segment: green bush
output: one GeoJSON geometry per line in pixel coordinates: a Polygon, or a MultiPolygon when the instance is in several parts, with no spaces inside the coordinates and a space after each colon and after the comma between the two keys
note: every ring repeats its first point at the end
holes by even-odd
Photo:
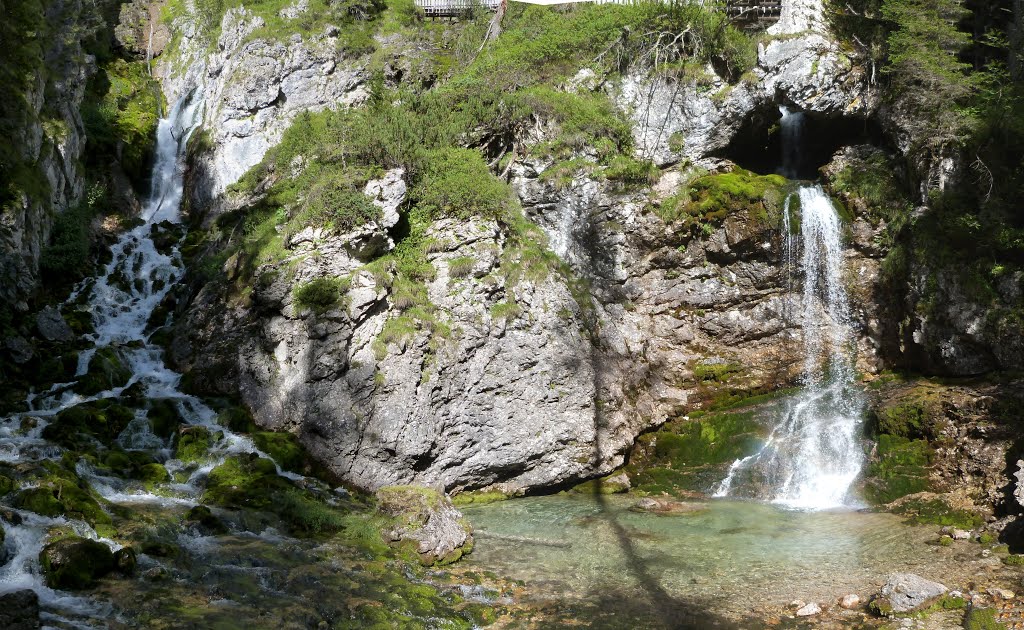
{"type": "Polygon", "coordinates": [[[323,312],[338,304],[344,294],[348,289],[348,279],[332,277],[319,277],[301,285],[294,290],[293,295],[296,304],[302,308],[308,308],[318,312],[323,312]]]}
{"type": "Polygon", "coordinates": [[[413,194],[417,204],[435,219],[448,217],[466,219],[476,216],[504,219],[514,206],[513,195],[509,187],[494,176],[487,167],[478,151],[466,149],[447,148],[429,152],[425,158],[423,175],[413,194]]]}

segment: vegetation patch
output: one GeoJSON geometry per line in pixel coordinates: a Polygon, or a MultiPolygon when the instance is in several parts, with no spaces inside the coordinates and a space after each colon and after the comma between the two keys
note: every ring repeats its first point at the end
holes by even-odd
{"type": "Polygon", "coordinates": [[[930,489],[931,484],[928,477],[929,469],[935,454],[934,448],[924,439],[911,440],[899,435],[882,434],[877,437],[877,459],[869,464],[866,474],[865,496],[871,503],[882,504],[889,503],[901,497],[930,489]]]}
{"type": "Polygon", "coordinates": [[[635,489],[646,492],[707,491],[724,477],[725,471],[732,462],[755,452],[761,447],[765,431],[757,422],[753,411],[730,413],[715,413],[702,416],[698,419],[673,421],[658,431],[642,435],[638,440],[626,469],[635,489]]]}
{"type": "Polygon", "coordinates": [[[319,313],[324,312],[339,304],[350,287],[351,282],[350,278],[319,277],[299,286],[294,290],[293,295],[296,304],[302,308],[307,308],[319,313]]]}
{"type": "Polygon", "coordinates": [[[916,524],[932,524],[955,527],[970,530],[981,526],[984,522],[983,516],[970,511],[954,508],[940,498],[933,499],[911,499],[900,503],[893,511],[898,514],[908,515],[908,522],[916,524]]]}
{"type": "Polygon", "coordinates": [[[733,215],[771,227],[779,225],[788,185],[787,179],[777,175],[758,175],[737,167],[730,173],[698,176],[687,183],[682,190],[654,207],[654,211],[667,223],[682,221],[685,226],[705,233],[723,222],[726,217],[733,215]]]}

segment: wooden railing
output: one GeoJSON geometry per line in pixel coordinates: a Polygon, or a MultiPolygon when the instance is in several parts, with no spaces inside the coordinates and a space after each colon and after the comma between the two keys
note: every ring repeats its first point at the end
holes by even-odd
{"type": "MultiPolygon", "coordinates": [[[[434,18],[443,17],[463,17],[475,9],[495,11],[503,0],[415,0],[416,5],[426,17],[434,18]]],[[[781,13],[781,0],[726,0],[725,10],[731,20],[746,23],[778,20],[781,13]]],[[[641,0],[566,0],[566,3],[589,2],[599,4],[630,4],[641,0]]],[[[511,0],[521,2],[544,4],[555,3],[550,0],[511,0]]],[[[680,0],[647,0],[670,4],[680,0]]],[[[702,4],[701,0],[696,0],[702,4]]]]}

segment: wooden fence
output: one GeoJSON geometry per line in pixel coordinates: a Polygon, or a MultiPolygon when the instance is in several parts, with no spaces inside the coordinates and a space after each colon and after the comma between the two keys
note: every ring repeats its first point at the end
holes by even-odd
{"type": "MultiPolygon", "coordinates": [[[[455,18],[464,16],[475,10],[496,11],[503,0],[415,0],[416,5],[428,18],[455,18]]],[[[725,4],[725,9],[730,19],[745,23],[777,20],[781,13],[781,0],[728,0],[725,4]]],[[[680,0],[512,0],[512,1],[536,4],[564,4],[582,2],[588,2],[598,4],[629,4],[639,1],[652,1],[670,4],[680,0]]]]}

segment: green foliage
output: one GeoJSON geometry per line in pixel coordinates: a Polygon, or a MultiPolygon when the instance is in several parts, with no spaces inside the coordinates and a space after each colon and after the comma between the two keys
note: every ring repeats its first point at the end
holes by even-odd
{"type": "Polygon", "coordinates": [[[476,260],[471,256],[459,256],[448,261],[448,269],[449,277],[454,278],[460,278],[470,275],[473,271],[476,265],[476,260]]]}
{"type": "Polygon", "coordinates": [[[737,167],[730,173],[699,176],[692,180],[678,193],[661,202],[654,210],[667,223],[681,222],[692,230],[703,230],[718,225],[729,215],[735,213],[766,226],[775,226],[780,220],[788,182],[783,177],[776,175],[761,176],[737,167]]]}
{"type": "Polygon", "coordinates": [[[871,463],[866,472],[865,496],[872,503],[885,504],[904,496],[929,489],[928,468],[934,456],[934,450],[926,440],[909,440],[905,437],[883,434],[878,436],[877,460],[871,463]]]}
{"type": "Polygon", "coordinates": [[[199,463],[209,459],[208,454],[211,447],[224,436],[219,432],[213,433],[206,426],[194,425],[181,432],[176,446],[175,457],[185,463],[199,463]]]}
{"type": "Polygon", "coordinates": [[[45,247],[40,258],[40,269],[46,278],[64,281],[83,277],[89,269],[90,240],[90,225],[105,203],[107,190],[102,186],[95,183],[88,191],[82,203],[57,215],[54,221],[49,244],[45,247]]]}
{"type": "Polygon", "coordinates": [[[656,183],[660,175],[659,169],[650,160],[640,160],[624,155],[618,155],[611,159],[603,173],[608,180],[615,181],[627,186],[632,185],[650,186],[656,183]]]}
{"type": "Polygon", "coordinates": [[[724,363],[702,363],[694,366],[693,369],[694,378],[701,381],[716,381],[722,383],[727,382],[731,376],[742,371],[742,367],[736,364],[724,363]]]}
{"type": "Polygon", "coordinates": [[[319,277],[297,287],[294,291],[294,299],[296,304],[302,308],[309,308],[316,312],[321,313],[333,307],[339,303],[343,295],[349,290],[350,278],[319,277]]]}
{"type": "Polygon", "coordinates": [[[896,513],[907,515],[909,522],[919,524],[934,524],[944,526],[951,526],[963,529],[971,529],[981,526],[984,520],[980,515],[969,511],[953,508],[941,499],[916,499],[903,502],[895,509],[896,513]]]}
{"type": "Polygon", "coordinates": [[[151,76],[145,63],[116,58],[104,64],[91,79],[87,88],[87,97],[82,104],[82,117],[90,144],[88,160],[99,168],[105,167],[107,162],[117,159],[138,188],[147,178],[152,153],[156,142],[156,133],[163,102],[159,85],[151,76]]]}
{"type": "Polygon", "coordinates": [[[964,618],[963,625],[964,630],[1002,630],[1006,627],[997,620],[997,613],[996,609],[975,607],[971,606],[964,618]]]}
{"type": "Polygon", "coordinates": [[[466,219],[476,216],[491,218],[505,218],[514,206],[513,196],[510,188],[491,174],[479,152],[467,149],[446,148],[428,152],[424,157],[423,174],[413,194],[420,208],[433,219],[448,217],[466,219]]]}

